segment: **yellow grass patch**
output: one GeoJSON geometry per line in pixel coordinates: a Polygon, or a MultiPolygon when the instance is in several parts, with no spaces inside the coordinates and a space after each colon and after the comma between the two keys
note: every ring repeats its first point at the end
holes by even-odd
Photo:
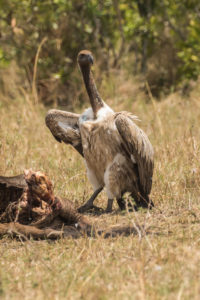
{"type": "MultiPolygon", "coordinates": [[[[146,103],[139,97],[122,101],[123,97],[123,87],[112,87],[115,91],[115,100],[109,100],[109,104],[116,110],[127,109],[137,115],[142,121],[139,125],[148,135],[155,149],[155,168],[152,194],[152,198],[155,204],[155,208],[149,212],[142,211],[130,213],[121,213],[116,210],[113,214],[96,217],[91,217],[95,223],[101,224],[105,227],[110,225],[131,223],[135,225],[138,234],[134,236],[104,239],[100,237],[95,239],[85,237],[77,240],[65,239],[51,243],[47,241],[35,241],[21,242],[5,238],[0,241],[0,298],[5,299],[150,299],[199,299],[200,289],[200,164],[200,104],[199,93],[194,94],[188,99],[182,98],[178,95],[172,95],[160,103],[146,103]]],[[[15,100],[0,101],[0,175],[17,175],[27,168],[46,172],[54,182],[56,194],[66,197],[75,202],[76,206],[83,204],[92,193],[92,189],[87,179],[84,165],[81,157],[71,147],[56,142],[46,127],[44,120],[47,109],[40,104],[34,107],[28,94],[15,100]]],[[[106,196],[102,193],[96,202],[98,206],[106,207],[106,196]]],[[[104,99],[112,99],[111,94],[108,87],[105,91],[104,99]]],[[[126,94],[129,98],[128,87],[126,82],[126,94]]]]}

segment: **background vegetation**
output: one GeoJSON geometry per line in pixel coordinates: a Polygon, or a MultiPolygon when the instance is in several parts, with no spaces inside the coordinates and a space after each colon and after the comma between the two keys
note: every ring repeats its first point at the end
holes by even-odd
{"type": "MultiPolygon", "coordinates": [[[[0,240],[0,299],[7,299],[97,299],[101,300],[108,299],[188,299],[199,299],[200,289],[200,242],[199,235],[200,213],[200,162],[199,158],[200,150],[200,144],[199,140],[200,132],[199,122],[200,118],[200,91],[197,87],[191,94],[190,98],[184,99],[178,94],[174,94],[159,102],[147,103],[139,94],[137,100],[130,102],[127,96],[133,93],[134,80],[124,81],[124,77],[116,77],[113,85],[104,82],[104,97],[109,105],[116,110],[131,110],[143,120],[139,124],[148,135],[155,149],[155,168],[153,181],[152,198],[156,206],[151,212],[141,211],[134,213],[124,213],[117,211],[116,202],[113,214],[96,217],[88,216],[97,225],[106,227],[117,224],[133,224],[138,230],[138,235],[126,237],[110,238],[105,240],[101,237],[94,239],[84,237],[76,240],[66,239],[56,242],[40,241],[12,241],[7,238],[0,240]]],[[[57,143],[45,126],[44,119],[47,109],[42,104],[32,105],[32,95],[27,94],[14,101],[8,98],[1,102],[0,137],[0,174],[11,175],[19,174],[26,168],[44,171],[53,180],[55,187],[55,194],[65,197],[73,201],[77,207],[84,203],[92,193],[92,188],[87,179],[83,159],[69,146],[57,143]]],[[[101,207],[106,208],[106,196],[102,193],[97,199],[96,204],[101,207]]]]}
{"type": "MultiPolygon", "coordinates": [[[[200,241],[199,237],[200,209],[199,199],[200,195],[200,128],[199,49],[200,44],[199,25],[199,1],[172,0],[104,1],[76,1],[54,0],[34,1],[0,0],[0,175],[17,175],[27,168],[44,171],[54,182],[56,194],[70,199],[78,206],[85,202],[93,191],[87,179],[83,160],[71,147],[56,142],[43,122],[48,109],[45,105],[66,107],[80,113],[88,104],[80,73],[76,65],[76,57],[79,50],[86,47],[92,50],[96,59],[94,72],[101,95],[115,111],[128,110],[137,115],[142,122],[138,124],[148,135],[155,149],[155,168],[153,181],[152,198],[156,207],[151,211],[124,213],[117,211],[117,206],[112,214],[98,217],[90,216],[91,221],[106,227],[111,225],[132,223],[139,233],[128,237],[121,237],[105,240],[101,237],[94,239],[84,237],[76,240],[66,239],[51,243],[47,241],[16,241],[5,238],[0,241],[0,299],[7,299],[121,299],[199,299],[200,291],[200,241]]],[[[106,207],[106,196],[102,193],[98,198],[96,204],[102,207],[106,207]]]]}
{"type": "Polygon", "coordinates": [[[125,69],[130,74],[140,76],[141,88],[145,89],[143,82],[147,80],[153,94],[157,97],[175,90],[182,88],[184,92],[188,90],[189,80],[197,80],[200,70],[200,5],[198,0],[107,0],[103,1],[91,0],[43,0],[0,0],[0,67],[5,68],[14,60],[19,67],[23,83],[26,78],[25,89],[31,89],[35,97],[39,97],[43,102],[50,103],[71,104],[73,99],[83,102],[82,92],[78,92],[80,80],[76,70],[76,59],[78,51],[85,48],[89,49],[93,52],[99,67],[99,82],[103,76],[109,76],[111,70],[125,69]],[[37,73],[34,75],[34,64],[37,51],[39,55],[37,62],[37,73]]]}

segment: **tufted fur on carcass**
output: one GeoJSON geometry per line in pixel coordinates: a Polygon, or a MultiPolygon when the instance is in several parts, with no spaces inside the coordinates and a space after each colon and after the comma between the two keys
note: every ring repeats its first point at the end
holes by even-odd
{"type": "Polygon", "coordinates": [[[52,182],[50,181],[46,175],[39,171],[35,172],[30,169],[24,171],[24,174],[12,177],[6,177],[0,176],[0,237],[5,235],[12,236],[17,236],[25,239],[29,238],[38,239],[55,239],[70,236],[74,238],[77,238],[81,236],[93,236],[102,235],[105,237],[115,236],[120,234],[127,235],[131,233],[135,233],[135,229],[130,226],[118,226],[113,228],[103,229],[95,228],[86,216],[81,215],[75,208],[72,202],[54,195],[52,182]]]}

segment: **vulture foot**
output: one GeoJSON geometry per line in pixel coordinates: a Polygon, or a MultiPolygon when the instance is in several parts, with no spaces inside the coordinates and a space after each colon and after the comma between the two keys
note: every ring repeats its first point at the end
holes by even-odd
{"type": "Polygon", "coordinates": [[[78,208],[78,212],[81,213],[83,213],[89,210],[94,209],[99,209],[97,210],[101,209],[93,205],[93,203],[98,194],[103,190],[103,187],[101,187],[95,191],[94,192],[90,198],[85,204],[78,208]]]}
{"type": "Polygon", "coordinates": [[[105,209],[105,213],[111,213],[112,211],[113,199],[108,199],[106,211],[105,209]]]}

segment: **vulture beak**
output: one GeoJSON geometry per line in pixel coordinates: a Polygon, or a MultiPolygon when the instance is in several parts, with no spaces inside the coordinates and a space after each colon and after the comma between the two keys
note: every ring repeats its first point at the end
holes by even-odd
{"type": "Polygon", "coordinates": [[[89,55],[89,60],[92,65],[94,64],[94,60],[92,55],[89,55]]]}

